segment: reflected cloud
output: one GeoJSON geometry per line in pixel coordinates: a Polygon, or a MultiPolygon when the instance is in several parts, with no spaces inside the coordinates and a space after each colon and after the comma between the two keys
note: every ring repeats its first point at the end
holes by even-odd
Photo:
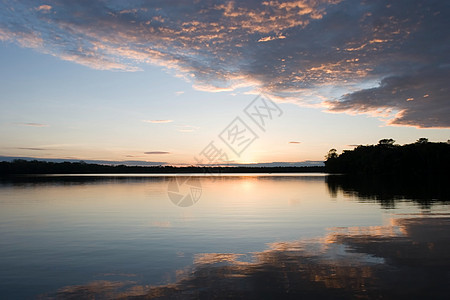
{"type": "Polygon", "coordinates": [[[133,284],[137,283],[133,281],[124,281],[122,282],[101,280],[103,281],[94,281],[86,285],[72,286],[65,287],[58,291],[56,299],[102,299],[115,298],[120,295],[120,290],[122,289],[129,288],[126,292],[127,297],[141,294],[143,289],[138,287],[133,284]]]}
{"type": "Polygon", "coordinates": [[[168,228],[172,227],[172,226],[171,222],[167,221],[153,221],[155,222],[151,222],[151,226],[153,227],[162,228],[168,228]]]}
{"type": "Polygon", "coordinates": [[[240,263],[238,260],[241,255],[242,257],[242,254],[227,253],[205,253],[203,254],[199,254],[195,256],[194,260],[194,264],[206,265],[208,264],[229,263],[237,264],[240,263]]]}
{"type": "Polygon", "coordinates": [[[249,299],[299,297],[324,299],[387,298],[428,298],[432,292],[433,297],[445,298],[450,291],[448,283],[448,270],[450,266],[450,243],[448,239],[450,232],[450,217],[446,215],[430,215],[419,217],[414,216],[410,217],[398,216],[391,220],[391,224],[383,226],[335,229],[324,237],[315,239],[290,242],[277,242],[270,244],[267,250],[253,253],[251,261],[242,260],[245,254],[227,253],[208,253],[196,255],[193,266],[176,272],[177,278],[176,282],[158,286],[146,286],[129,282],[96,281],[83,286],[72,286],[63,288],[49,298],[104,298],[163,299],[232,298],[249,299]]]}

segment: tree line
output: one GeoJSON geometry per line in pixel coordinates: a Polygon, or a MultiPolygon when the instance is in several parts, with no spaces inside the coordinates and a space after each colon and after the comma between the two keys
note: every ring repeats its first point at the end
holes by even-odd
{"type": "Polygon", "coordinates": [[[50,162],[33,160],[31,161],[18,159],[11,162],[0,162],[0,176],[7,176],[17,174],[108,174],[117,174],[122,173],[126,174],[137,173],[148,173],[152,174],[159,173],[239,173],[282,173],[305,172],[323,172],[325,167],[316,166],[294,167],[221,167],[187,166],[183,167],[171,166],[139,166],[111,165],[93,164],[81,162],[50,162]]]}
{"type": "Polygon", "coordinates": [[[325,157],[325,171],[329,173],[338,173],[356,175],[404,176],[406,178],[417,178],[436,177],[449,178],[450,164],[450,143],[438,142],[429,142],[427,138],[421,138],[414,143],[402,145],[395,144],[395,140],[391,139],[382,139],[375,145],[361,145],[352,150],[345,150],[339,155],[335,149],[331,149],[325,157]]]}

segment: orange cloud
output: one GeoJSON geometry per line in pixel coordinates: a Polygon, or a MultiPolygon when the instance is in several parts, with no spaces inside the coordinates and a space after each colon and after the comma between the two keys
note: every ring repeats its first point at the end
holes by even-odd
{"type": "MultiPolygon", "coordinates": [[[[54,0],[51,5],[42,5],[36,8],[32,3],[7,3],[0,13],[0,40],[14,42],[23,47],[31,48],[54,56],[99,70],[139,71],[144,64],[160,65],[193,84],[194,89],[210,92],[231,91],[241,87],[249,87],[253,90],[261,90],[276,98],[303,105],[318,105],[335,101],[341,102],[367,82],[378,82],[390,76],[404,76],[431,67],[438,71],[448,68],[448,39],[444,29],[450,26],[449,9],[444,2],[435,1],[424,3],[420,0],[400,1],[393,3],[380,1],[367,6],[356,0],[249,1],[239,2],[223,0],[208,4],[200,1],[188,4],[181,2],[175,7],[167,2],[131,2],[118,7],[98,5],[94,2],[77,3],[72,1],[54,0]],[[323,89],[327,85],[333,85],[339,93],[323,89]]],[[[435,83],[424,80],[423,94],[405,97],[412,106],[427,94],[431,104],[421,106],[424,113],[429,115],[425,121],[418,115],[408,120],[395,119],[394,124],[413,124],[429,127],[446,126],[439,116],[441,111],[432,105],[438,101],[447,112],[448,103],[435,99],[435,91],[446,90],[449,80],[439,80],[435,83]]],[[[374,106],[366,102],[357,109],[340,109],[345,112],[368,113],[384,108],[399,112],[406,110],[400,117],[411,116],[409,108],[386,102],[382,105],[374,106]]]]}

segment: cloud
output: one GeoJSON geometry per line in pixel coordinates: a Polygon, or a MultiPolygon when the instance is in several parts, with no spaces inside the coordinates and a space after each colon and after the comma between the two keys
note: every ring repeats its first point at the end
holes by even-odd
{"type": "Polygon", "coordinates": [[[19,2],[6,0],[0,3],[0,40],[7,41],[96,69],[107,70],[138,71],[146,64],[160,65],[191,82],[194,88],[205,91],[232,91],[241,87],[249,87],[256,91],[262,90],[278,99],[294,102],[301,105],[326,105],[332,112],[375,113],[379,110],[397,112],[385,118],[389,124],[424,127],[450,127],[440,111],[448,111],[450,103],[436,98],[447,88],[450,42],[446,28],[450,28],[450,7],[446,1],[434,0],[361,1],[357,0],[248,1],[242,2],[213,0],[209,1],[177,1],[177,5],[167,1],[125,2],[86,1],[82,2],[55,0],[48,4],[29,0],[19,2]],[[393,78],[403,78],[410,81],[412,90],[426,92],[432,100],[426,103],[416,100],[428,97],[409,96],[403,101],[414,104],[412,108],[400,102],[400,98],[384,98],[390,89],[395,90],[393,78]],[[435,81],[425,77],[434,76],[435,81]]]}
{"type": "Polygon", "coordinates": [[[270,36],[264,37],[259,39],[258,42],[265,42],[274,40],[279,39],[285,39],[286,37],[287,36],[280,35],[278,36],[270,36]]]}
{"type": "MultiPolygon", "coordinates": [[[[25,150],[39,151],[43,151],[50,150],[48,149],[42,148],[30,147],[19,147],[16,149],[25,150]]],[[[52,150],[58,150],[56,149],[50,149],[52,150]]]]}
{"type": "Polygon", "coordinates": [[[166,154],[170,154],[170,152],[162,151],[150,151],[148,152],[144,152],[144,154],[151,155],[157,155],[166,154]]]}
{"type": "Polygon", "coordinates": [[[295,141],[290,141],[289,144],[301,144],[301,142],[295,141]]]}
{"type": "Polygon", "coordinates": [[[343,96],[340,100],[328,102],[331,111],[339,112],[372,113],[384,114],[389,119],[388,123],[392,125],[400,125],[413,126],[421,128],[438,127],[450,127],[450,111],[449,98],[450,66],[441,67],[437,66],[419,70],[415,73],[388,77],[383,79],[378,87],[358,91],[343,96]]]}
{"type": "Polygon", "coordinates": [[[17,124],[25,126],[38,127],[46,127],[50,126],[48,124],[36,123],[19,123],[17,124]]]}
{"type": "Polygon", "coordinates": [[[174,93],[178,96],[181,95],[185,93],[184,91],[178,91],[174,93]]]}
{"type": "Polygon", "coordinates": [[[170,123],[174,121],[172,120],[143,120],[143,122],[150,123],[170,123]]]}
{"type": "Polygon", "coordinates": [[[50,11],[52,8],[52,6],[48,5],[42,5],[38,7],[35,9],[38,11],[50,11]]]}
{"type": "Polygon", "coordinates": [[[178,127],[178,131],[181,132],[193,132],[200,128],[201,127],[189,125],[178,125],[180,126],[176,126],[178,127]]]}

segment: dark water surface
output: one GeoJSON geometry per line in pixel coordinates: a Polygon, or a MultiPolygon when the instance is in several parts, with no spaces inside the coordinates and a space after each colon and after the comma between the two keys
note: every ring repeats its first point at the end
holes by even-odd
{"type": "MultiPolygon", "coordinates": [[[[319,174],[235,174],[227,176],[198,176],[196,192],[201,196],[193,206],[179,208],[168,194],[168,187],[189,177],[142,175],[53,176],[0,180],[0,299],[24,299],[47,298],[70,299],[153,298],[161,299],[232,298],[252,299],[271,298],[363,299],[424,298],[448,299],[450,282],[450,210],[448,194],[435,188],[420,188],[416,185],[400,187],[358,182],[319,174]]],[[[191,186],[178,185],[180,195],[192,192],[191,186]]]]}

